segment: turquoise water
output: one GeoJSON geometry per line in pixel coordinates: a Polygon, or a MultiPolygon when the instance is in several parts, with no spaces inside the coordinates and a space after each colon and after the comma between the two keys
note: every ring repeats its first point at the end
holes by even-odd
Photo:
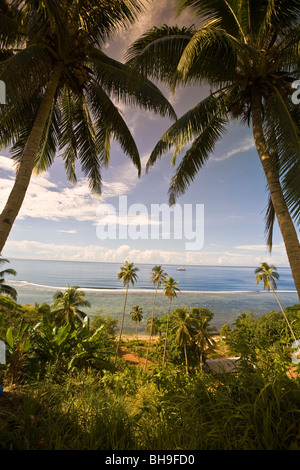
{"type": "MultiPolygon", "coordinates": [[[[124,299],[124,287],[117,277],[121,264],[53,261],[19,260],[10,259],[10,266],[17,271],[17,277],[7,279],[7,283],[17,288],[19,304],[30,304],[46,302],[51,304],[53,295],[57,290],[65,288],[67,284],[80,286],[86,293],[86,297],[91,303],[91,308],[85,311],[91,317],[99,311],[104,315],[109,314],[118,319],[121,317],[124,299]]],[[[259,315],[272,310],[280,310],[273,294],[261,291],[262,285],[256,286],[253,267],[185,266],[185,271],[177,271],[177,266],[171,265],[166,265],[162,268],[177,280],[181,291],[173,301],[172,308],[183,307],[207,307],[214,313],[213,324],[218,328],[225,323],[231,325],[242,312],[252,311],[259,315]]],[[[129,313],[134,305],[139,304],[143,309],[144,318],[140,324],[139,331],[145,331],[147,319],[151,316],[154,292],[153,286],[149,281],[152,265],[139,265],[139,279],[134,287],[129,290],[124,328],[128,331],[135,331],[135,325],[130,319],[129,313]]],[[[280,279],[278,286],[278,296],[284,307],[299,303],[298,297],[289,268],[278,268],[280,279]]],[[[168,309],[168,300],[162,293],[162,288],[157,297],[155,310],[157,317],[166,314],[168,309]]]]}

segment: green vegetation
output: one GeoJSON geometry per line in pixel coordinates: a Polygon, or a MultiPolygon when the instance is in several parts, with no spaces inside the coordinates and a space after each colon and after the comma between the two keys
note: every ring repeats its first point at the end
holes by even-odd
{"type": "MultiPolygon", "coordinates": [[[[269,200],[266,215],[267,243],[271,251],[275,216],[281,231],[298,294],[300,299],[300,247],[295,225],[299,223],[299,108],[291,104],[292,82],[299,77],[299,0],[236,1],[178,0],[179,13],[189,8],[202,27],[154,27],[129,48],[126,65],[108,57],[103,50],[108,39],[122,27],[128,27],[136,21],[143,8],[140,0],[105,2],[74,2],[0,1],[0,78],[6,82],[8,106],[0,109],[0,148],[10,148],[18,166],[13,187],[0,217],[0,252],[4,245],[21,207],[33,172],[41,172],[50,167],[59,152],[69,180],[76,184],[76,163],[80,164],[93,192],[101,193],[103,168],[110,163],[110,139],[115,139],[141,174],[141,161],[134,139],[115,103],[134,105],[176,120],[159,141],[150,155],[146,170],[175,145],[173,164],[188,145],[170,185],[170,204],[184,193],[206,162],[232,119],[251,125],[257,152],[268,184],[269,200]],[[211,89],[210,94],[177,120],[172,106],[148,77],[161,81],[175,90],[177,86],[207,83],[211,89]]],[[[11,268],[0,272],[0,300],[0,339],[5,342],[7,363],[0,366],[0,382],[5,391],[0,397],[0,450],[40,449],[63,450],[191,450],[198,449],[239,450],[300,450],[300,390],[299,365],[292,362],[292,341],[300,337],[300,304],[283,309],[275,292],[277,275],[275,267],[262,263],[255,278],[276,296],[281,309],[256,317],[254,312],[242,312],[232,326],[224,325],[219,333],[212,328],[213,312],[207,309],[182,307],[171,311],[171,303],[178,290],[177,283],[158,266],[153,267],[151,281],[155,287],[148,341],[124,341],[123,328],[129,285],[136,282],[138,268],[127,261],[118,274],[126,289],[118,341],[115,320],[98,312],[92,322],[82,309],[90,306],[82,292],[71,286],[54,296],[52,305],[21,305],[16,303],[17,291],[4,283],[4,276],[16,274],[11,268]],[[238,357],[234,372],[213,372],[209,360],[238,357]],[[159,318],[154,316],[157,291],[163,283],[169,313],[159,318]],[[145,360],[144,367],[132,365],[121,356],[121,346],[145,360]],[[151,342],[154,330],[159,333],[158,340],[151,342]]],[[[141,320],[142,306],[135,306],[131,319],[137,323],[141,320]]]]}
{"type": "MultiPolygon", "coordinates": [[[[0,271],[0,294],[5,294],[16,300],[17,296],[17,292],[15,289],[8,285],[4,283],[5,281],[4,277],[7,275],[16,275],[16,271],[12,269],[7,269],[0,271]]],[[[1,265],[5,263],[9,263],[9,260],[5,259],[0,256],[0,265],[1,265]]]]}
{"type": "MultiPolygon", "coordinates": [[[[130,364],[120,357],[116,368],[114,361],[116,343],[114,319],[98,314],[91,323],[86,315],[82,322],[60,324],[49,305],[21,306],[3,295],[0,299],[0,336],[7,346],[7,364],[0,369],[0,383],[4,388],[4,393],[0,398],[0,449],[101,450],[186,450],[209,449],[229,450],[300,449],[299,427],[300,419],[300,392],[299,367],[291,362],[291,332],[281,311],[273,311],[257,317],[252,313],[242,313],[232,326],[224,325],[219,333],[212,329],[213,312],[205,308],[177,309],[157,319],[160,336],[150,347],[148,369],[130,364]],[[239,366],[234,373],[215,374],[208,366],[207,359],[240,356],[239,366]],[[163,364],[166,330],[169,322],[169,331],[166,352],[167,364],[163,364]],[[13,320],[10,327],[11,313],[13,320]]],[[[300,304],[284,310],[296,335],[300,337],[300,304]]],[[[133,340],[120,343],[141,358],[147,354],[148,341],[133,340]]]]}
{"type": "Polygon", "coordinates": [[[122,279],[123,281],[123,285],[126,286],[126,290],[125,294],[124,305],[122,315],[121,326],[120,330],[119,339],[117,345],[116,353],[115,358],[115,364],[116,362],[117,356],[120,345],[120,344],[122,337],[123,328],[126,306],[129,284],[131,283],[132,287],[136,281],[138,277],[137,273],[140,269],[136,267],[134,267],[134,263],[129,263],[127,260],[124,265],[124,266],[121,267],[120,271],[117,276],[118,280],[122,279]]]}

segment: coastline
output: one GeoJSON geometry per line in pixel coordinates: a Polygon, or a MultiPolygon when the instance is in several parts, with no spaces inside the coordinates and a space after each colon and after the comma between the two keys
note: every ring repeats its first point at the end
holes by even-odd
{"type": "MultiPolygon", "coordinates": [[[[190,309],[203,307],[209,309],[214,314],[212,325],[218,328],[225,324],[231,326],[242,313],[252,312],[257,316],[274,310],[278,311],[279,307],[275,297],[272,292],[254,290],[214,291],[189,291],[185,290],[178,293],[177,297],[173,299],[171,309],[186,307],[190,309]]],[[[125,288],[89,288],[79,288],[85,292],[86,299],[91,303],[91,307],[86,309],[85,313],[91,318],[98,314],[105,316],[109,315],[120,321],[123,311],[125,288]]],[[[51,304],[53,300],[53,294],[59,290],[65,291],[66,287],[44,285],[22,281],[11,281],[11,285],[16,288],[18,295],[17,302],[23,305],[30,305],[46,303],[51,304]]],[[[147,319],[151,316],[155,289],[130,288],[128,293],[124,326],[124,331],[134,332],[136,327],[129,316],[134,305],[140,305],[143,310],[143,319],[139,326],[139,332],[145,331],[147,324],[147,319]]],[[[297,291],[283,290],[277,293],[284,308],[294,305],[299,303],[297,291]]],[[[156,299],[155,316],[160,317],[168,313],[168,300],[160,288],[156,299]]]]}
{"type": "MultiPolygon", "coordinates": [[[[266,290],[257,290],[215,290],[211,291],[199,290],[181,290],[179,294],[252,294],[250,293],[257,294],[255,293],[269,294],[266,290]]],[[[22,287],[31,286],[44,289],[55,290],[61,290],[63,291],[67,289],[67,287],[53,286],[34,283],[26,281],[20,281],[10,280],[10,284],[12,284],[17,287],[22,287]]],[[[125,288],[118,288],[84,287],[78,286],[78,288],[84,292],[95,293],[123,293],[127,292],[125,288]]],[[[145,289],[132,287],[128,292],[141,293],[154,293],[156,288],[143,288],[145,289]]],[[[281,290],[279,289],[275,291],[278,293],[297,293],[297,290],[281,290]]],[[[157,294],[163,294],[162,289],[157,291],[157,294]]]]}

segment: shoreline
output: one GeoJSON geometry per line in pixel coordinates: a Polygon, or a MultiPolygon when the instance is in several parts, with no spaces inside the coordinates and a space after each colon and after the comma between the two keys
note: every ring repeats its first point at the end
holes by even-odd
{"type": "MultiPolygon", "coordinates": [[[[192,290],[180,290],[178,294],[236,294],[257,294],[259,293],[266,294],[270,293],[265,290],[216,290],[212,291],[192,290]]],[[[63,287],[46,285],[28,282],[29,281],[20,281],[10,280],[10,284],[21,287],[34,287],[52,290],[67,290],[67,286],[63,287]]],[[[94,293],[111,293],[109,294],[117,293],[124,294],[127,290],[124,288],[112,288],[90,287],[82,287],[78,286],[79,289],[85,292],[94,293]]],[[[137,289],[139,288],[132,288],[128,290],[128,294],[133,293],[147,293],[152,294],[155,292],[155,288],[151,289],[151,288],[137,289]]],[[[297,290],[276,290],[277,293],[297,293],[297,290]]],[[[157,294],[163,294],[162,289],[157,291],[157,294]]]]}

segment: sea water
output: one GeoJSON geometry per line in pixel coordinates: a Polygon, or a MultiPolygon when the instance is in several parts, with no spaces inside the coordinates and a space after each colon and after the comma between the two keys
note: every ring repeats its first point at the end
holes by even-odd
{"type": "MultiPolygon", "coordinates": [[[[51,303],[55,292],[65,289],[67,285],[77,286],[85,292],[86,298],[91,304],[91,308],[87,308],[85,312],[91,317],[99,312],[105,316],[109,314],[117,319],[121,318],[123,308],[125,288],[121,280],[116,279],[122,263],[117,263],[29,260],[10,259],[10,267],[17,271],[17,275],[6,279],[7,283],[16,288],[18,295],[18,302],[22,304],[51,303]]],[[[234,266],[184,266],[185,271],[177,271],[178,266],[172,265],[162,265],[163,270],[178,282],[179,292],[172,302],[172,309],[180,307],[202,307],[209,308],[214,314],[212,323],[218,328],[226,323],[232,325],[241,313],[253,311],[257,316],[272,310],[280,310],[274,294],[263,291],[263,284],[257,285],[255,281],[254,267],[234,266]]],[[[145,330],[147,319],[151,316],[154,296],[154,286],[150,281],[152,265],[146,264],[134,265],[139,268],[137,281],[134,286],[130,286],[127,302],[126,313],[124,328],[128,331],[135,331],[135,325],[130,319],[130,312],[133,306],[139,304],[143,309],[143,320],[139,326],[139,331],[145,330]]],[[[299,303],[299,299],[295,287],[290,269],[286,267],[276,268],[280,276],[277,293],[284,308],[299,303]]],[[[168,299],[163,295],[161,286],[156,299],[155,310],[156,316],[162,316],[168,312],[168,299]]]]}

